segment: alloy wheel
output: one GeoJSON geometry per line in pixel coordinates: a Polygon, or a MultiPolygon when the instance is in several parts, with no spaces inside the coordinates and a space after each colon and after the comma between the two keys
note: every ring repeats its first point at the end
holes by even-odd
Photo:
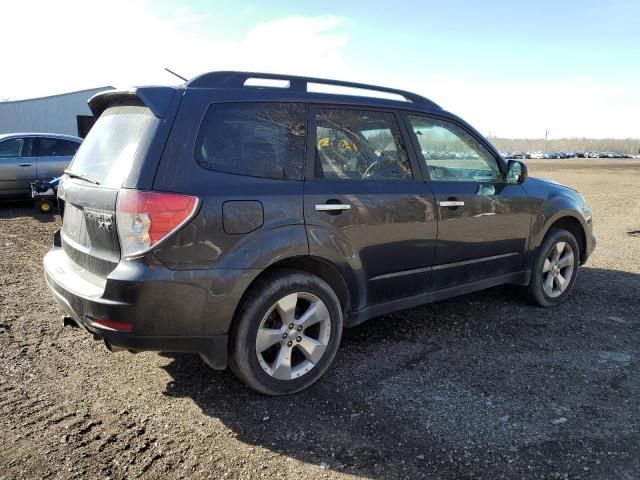
{"type": "Polygon", "coordinates": [[[555,244],[550,250],[545,258],[542,271],[543,290],[548,297],[557,297],[564,293],[570,284],[574,271],[574,251],[570,243],[562,241],[555,244]]]}
{"type": "Polygon", "coordinates": [[[287,295],[278,300],[268,311],[261,321],[256,338],[256,353],[259,364],[268,375],[279,380],[291,380],[299,377],[307,373],[315,367],[322,358],[328,346],[331,334],[331,319],[329,311],[323,301],[315,295],[304,292],[295,292],[287,295]]]}

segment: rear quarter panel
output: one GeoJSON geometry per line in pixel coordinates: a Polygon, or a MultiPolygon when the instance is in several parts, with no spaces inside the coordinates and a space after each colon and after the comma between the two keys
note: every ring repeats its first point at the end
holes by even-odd
{"type": "MultiPolygon", "coordinates": [[[[189,89],[184,97],[160,162],[153,186],[154,190],[185,193],[196,195],[201,199],[201,207],[195,218],[177,234],[162,244],[161,248],[155,251],[158,258],[169,267],[176,270],[197,269],[263,269],[277,261],[288,257],[309,254],[303,214],[303,180],[275,180],[223,173],[201,167],[196,161],[194,152],[197,134],[207,108],[212,103],[237,99],[224,97],[224,92],[208,89],[189,89]],[[225,202],[249,202],[253,205],[259,203],[262,207],[262,225],[246,233],[228,233],[238,231],[229,227],[229,222],[235,222],[240,232],[242,223],[237,211],[231,217],[222,218],[225,202]]],[[[253,206],[247,211],[253,218],[256,214],[253,206]]]]}

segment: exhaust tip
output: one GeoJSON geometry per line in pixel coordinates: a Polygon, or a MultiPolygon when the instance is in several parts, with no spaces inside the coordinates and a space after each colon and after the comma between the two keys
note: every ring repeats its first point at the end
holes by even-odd
{"type": "Polygon", "coordinates": [[[63,316],[62,319],[62,326],[65,327],[75,328],[79,328],[79,326],[73,318],[69,316],[63,316]]]}
{"type": "Polygon", "coordinates": [[[119,347],[111,345],[110,343],[105,340],[104,341],[105,346],[110,352],[115,353],[125,351],[127,350],[124,348],[119,347]]]}

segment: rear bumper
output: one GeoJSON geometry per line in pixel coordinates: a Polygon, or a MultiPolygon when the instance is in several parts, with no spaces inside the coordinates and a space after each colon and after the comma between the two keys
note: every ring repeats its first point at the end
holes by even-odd
{"type": "Polygon", "coordinates": [[[136,351],[186,352],[200,354],[206,362],[214,368],[221,369],[226,368],[228,332],[235,309],[246,287],[254,275],[244,270],[216,270],[177,272],[160,265],[123,261],[105,280],[95,277],[71,261],[62,248],[54,247],[45,256],[43,263],[45,279],[59,307],[80,326],[89,332],[102,338],[109,347],[136,351]]]}
{"type": "MultiPolygon", "coordinates": [[[[91,317],[81,312],[90,310],[92,300],[80,297],[76,294],[60,291],[60,286],[47,274],[47,283],[56,301],[65,314],[74,320],[81,327],[98,338],[103,340],[109,350],[122,349],[132,352],[148,351],[198,353],[212,367],[216,369],[225,369],[227,364],[227,335],[197,336],[147,336],[113,330],[101,326],[95,323],[91,317]]],[[[117,310],[112,312],[117,319],[117,310]]]]}

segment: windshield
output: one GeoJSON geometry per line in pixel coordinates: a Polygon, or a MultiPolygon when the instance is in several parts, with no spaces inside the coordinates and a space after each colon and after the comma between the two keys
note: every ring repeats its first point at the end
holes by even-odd
{"type": "Polygon", "coordinates": [[[70,172],[79,176],[84,176],[107,188],[120,188],[130,171],[137,151],[144,138],[152,132],[156,123],[155,118],[148,108],[141,106],[117,106],[108,109],[101,115],[82,144],[68,168],[70,172]]]}

